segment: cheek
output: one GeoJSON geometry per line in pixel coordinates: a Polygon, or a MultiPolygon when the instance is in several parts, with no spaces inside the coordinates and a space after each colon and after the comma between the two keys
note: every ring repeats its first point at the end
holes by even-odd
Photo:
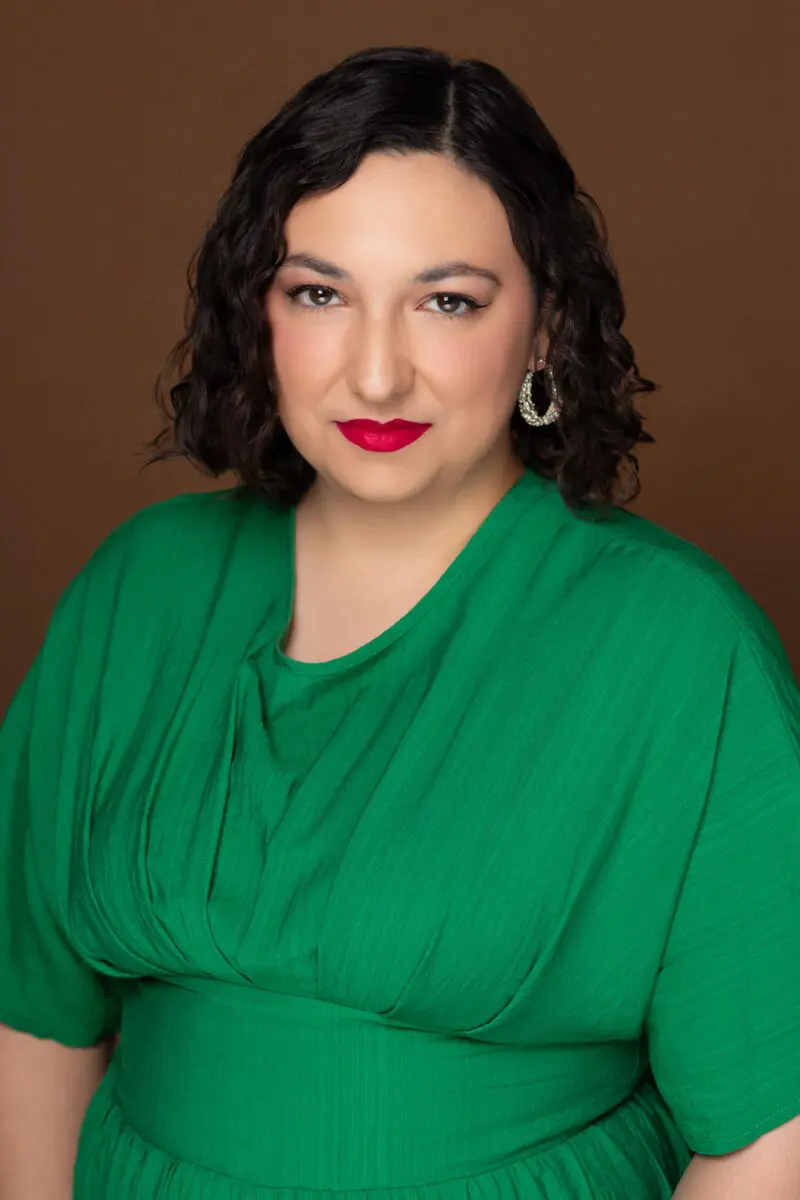
{"type": "Polygon", "coordinates": [[[316,379],[324,379],[334,366],[341,353],[341,337],[322,316],[318,318],[313,314],[286,314],[279,301],[267,305],[266,312],[271,334],[272,355],[278,380],[282,390],[290,392],[299,385],[309,385],[316,379]]]}
{"type": "Polygon", "coordinates": [[[424,349],[425,368],[431,379],[435,378],[440,390],[459,397],[462,405],[468,405],[473,401],[485,408],[487,398],[496,398],[500,404],[508,399],[509,389],[515,386],[525,367],[527,348],[526,342],[527,330],[523,325],[499,328],[495,323],[485,322],[482,326],[465,329],[463,335],[439,336],[431,341],[424,349]]]}

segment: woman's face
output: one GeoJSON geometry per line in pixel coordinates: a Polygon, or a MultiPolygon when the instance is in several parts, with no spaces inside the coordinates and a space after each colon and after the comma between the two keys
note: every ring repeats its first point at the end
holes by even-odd
{"type": "Polygon", "coordinates": [[[266,296],[266,314],[272,333],[279,415],[291,441],[318,473],[317,482],[368,500],[400,500],[425,492],[450,492],[471,478],[508,473],[513,456],[508,425],[524,373],[533,362],[534,300],[529,275],[513,244],[505,210],[492,188],[443,156],[424,154],[397,156],[380,153],[366,157],[350,180],[333,192],[304,199],[292,210],[286,224],[287,255],[266,296]],[[398,450],[384,454],[352,444],[336,425],[356,418],[384,422],[396,419],[431,424],[422,437],[398,450]]]}

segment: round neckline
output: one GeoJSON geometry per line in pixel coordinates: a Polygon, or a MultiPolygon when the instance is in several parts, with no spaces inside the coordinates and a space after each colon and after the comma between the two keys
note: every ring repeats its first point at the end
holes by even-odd
{"type": "Polygon", "coordinates": [[[385,630],[351,652],[326,661],[305,661],[292,658],[281,649],[293,613],[296,587],[295,570],[295,505],[289,510],[284,528],[283,549],[283,563],[288,584],[281,614],[280,631],[271,641],[273,661],[283,670],[297,676],[327,676],[343,672],[375,656],[424,618],[442,599],[488,544],[535,495],[541,494],[548,482],[527,466],[522,474],[500,498],[442,574],[413,607],[385,630]]]}

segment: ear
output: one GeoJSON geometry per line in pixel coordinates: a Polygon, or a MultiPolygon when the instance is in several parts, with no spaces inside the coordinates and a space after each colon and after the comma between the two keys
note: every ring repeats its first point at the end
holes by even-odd
{"type": "Polygon", "coordinates": [[[551,336],[551,330],[558,325],[558,314],[554,313],[555,293],[547,290],[541,298],[536,319],[536,327],[531,348],[530,370],[535,371],[539,369],[538,364],[548,360],[551,336]]]}
{"type": "Polygon", "coordinates": [[[549,335],[544,331],[537,335],[532,348],[529,363],[529,370],[535,373],[547,359],[549,346],[549,335]]]}

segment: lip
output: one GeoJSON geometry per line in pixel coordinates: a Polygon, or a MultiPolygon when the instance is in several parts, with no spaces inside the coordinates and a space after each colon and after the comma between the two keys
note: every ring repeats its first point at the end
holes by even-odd
{"type": "Polygon", "coordinates": [[[340,426],[345,425],[349,427],[360,427],[381,430],[387,430],[397,428],[413,428],[428,427],[427,423],[414,422],[400,419],[396,419],[386,422],[382,422],[365,419],[355,419],[345,422],[337,422],[340,426]]]}
{"type": "Polygon", "coordinates": [[[377,452],[390,452],[400,449],[416,440],[430,428],[430,424],[397,420],[383,423],[371,420],[358,419],[344,422],[336,422],[337,426],[348,441],[362,448],[377,452]]]}

